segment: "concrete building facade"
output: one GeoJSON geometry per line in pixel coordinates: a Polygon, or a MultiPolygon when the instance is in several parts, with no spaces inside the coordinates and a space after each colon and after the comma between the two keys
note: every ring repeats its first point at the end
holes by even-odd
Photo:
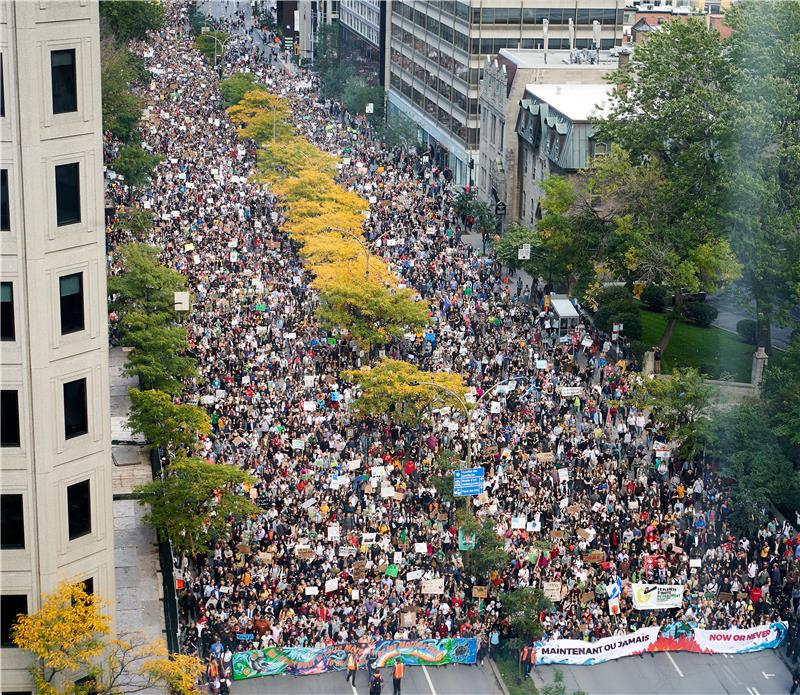
{"type": "Polygon", "coordinates": [[[0,594],[2,614],[0,684],[1,692],[30,692],[29,655],[11,646],[9,631],[18,614],[38,610],[42,595],[53,591],[61,580],[79,581],[113,605],[114,582],[104,210],[99,19],[98,3],[79,0],[16,2],[0,2],[0,47],[2,76],[0,114],[2,209],[0,224],[0,280],[2,284],[2,329],[0,345],[1,492],[2,538],[0,553],[0,594]]]}
{"type": "MultiPolygon", "coordinates": [[[[494,203],[501,201],[506,203],[507,221],[529,220],[527,200],[525,206],[521,205],[523,184],[532,182],[537,171],[536,163],[522,156],[521,143],[516,127],[521,102],[529,85],[545,84],[576,85],[607,85],[605,77],[619,65],[621,52],[631,50],[615,48],[611,51],[592,51],[585,49],[547,51],[524,49],[504,49],[494,58],[486,61],[480,86],[481,135],[479,149],[478,196],[484,201],[494,203]]],[[[541,164],[538,170],[541,175],[541,164]]]]}
{"type": "Polygon", "coordinates": [[[541,48],[545,45],[552,50],[594,47],[608,49],[621,44],[624,0],[535,0],[480,0],[437,2],[418,0],[393,0],[391,11],[390,50],[389,117],[404,113],[419,125],[423,142],[430,146],[438,163],[451,169],[456,183],[465,184],[476,178],[480,139],[479,84],[487,57],[495,57],[502,49],[541,48]]]}

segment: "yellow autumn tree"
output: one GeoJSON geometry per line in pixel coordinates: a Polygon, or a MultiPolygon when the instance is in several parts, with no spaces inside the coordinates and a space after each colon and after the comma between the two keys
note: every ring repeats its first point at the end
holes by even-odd
{"type": "Polygon", "coordinates": [[[193,695],[198,692],[195,683],[204,669],[199,658],[180,656],[170,657],[162,641],[147,642],[139,633],[124,634],[111,638],[111,618],[103,612],[105,602],[86,592],[82,584],[61,583],[53,593],[44,597],[41,608],[34,613],[20,616],[12,628],[12,639],[17,646],[32,653],[36,658],[31,669],[37,693],[41,695],[85,695],[91,691],[100,695],[117,695],[152,687],[167,687],[179,695],[193,695]],[[85,676],[90,677],[81,684],[74,683],[85,676]]]}
{"type": "Polygon", "coordinates": [[[317,148],[300,136],[293,135],[281,141],[266,141],[260,147],[257,154],[258,162],[258,170],[266,182],[272,183],[296,176],[303,170],[319,171],[331,177],[336,173],[337,158],[317,148]]]}
{"type": "Polygon", "coordinates": [[[263,89],[256,89],[246,93],[241,101],[236,105],[229,107],[228,112],[232,122],[240,126],[239,131],[240,138],[252,139],[260,143],[270,139],[283,141],[293,135],[293,127],[289,120],[291,111],[289,103],[284,99],[278,97],[263,89]]]}
{"type": "Polygon", "coordinates": [[[447,406],[461,409],[465,403],[467,389],[458,373],[425,371],[408,362],[390,359],[381,359],[374,366],[342,372],[342,377],[358,386],[361,394],[352,402],[352,407],[363,416],[387,417],[394,422],[411,426],[416,425],[430,408],[447,406]]]}

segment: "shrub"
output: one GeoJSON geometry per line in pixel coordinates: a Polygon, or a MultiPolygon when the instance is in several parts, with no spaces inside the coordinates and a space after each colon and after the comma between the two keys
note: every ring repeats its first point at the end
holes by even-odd
{"type": "Polygon", "coordinates": [[[708,304],[697,302],[687,302],[681,309],[681,315],[686,320],[702,327],[709,327],[713,321],[717,318],[718,310],[714,307],[708,304]]]}
{"type": "Polygon", "coordinates": [[[628,288],[624,286],[612,286],[602,287],[596,294],[595,299],[599,309],[607,305],[622,302],[635,303],[633,296],[628,288]]]}
{"type": "Polygon", "coordinates": [[[757,340],[757,321],[750,319],[743,319],[736,323],[736,333],[746,342],[755,345],[757,340]]]}
{"type": "Polygon", "coordinates": [[[644,290],[641,296],[641,301],[651,310],[659,313],[663,311],[666,305],[667,298],[667,294],[666,290],[663,286],[650,284],[644,290]]]}

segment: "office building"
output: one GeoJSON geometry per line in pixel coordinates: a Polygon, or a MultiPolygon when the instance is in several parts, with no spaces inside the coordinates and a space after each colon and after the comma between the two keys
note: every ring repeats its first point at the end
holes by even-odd
{"type": "Polygon", "coordinates": [[[546,46],[551,50],[600,48],[606,50],[621,44],[624,2],[619,0],[482,0],[443,2],[424,2],[420,0],[393,0],[391,9],[389,111],[390,119],[404,112],[420,126],[422,140],[430,147],[437,162],[451,169],[456,183],[465,184],[475,177],[480,138],[479,85],[486,58],[496,56],[502,49],[539,48],[546,46]]]}
{"type": "Polygon", "coordinates": [[[1,513],[0,588],[2,627],[0,638],[0,692],[32,692],[28,654],[12,646],[9,631],[18,614],[39,610],[42,595],[52,592],[62,580],[84,582],[87,589],[114,603],[114,565],[111,496],[108,349],[100,66],[99,8],[97,2],[0,2],[1,103],[0,118],[2,201],[0,220],[0,277],[2,296],[0,355],[0,471],[1,513]]]}
{"type": "Polygon", "coordinates": [[[388,19],[391,15],[391,0],[341,0],[339,7],[339,38],[340,56],[355,65],[358,72],[369,85],[385,85],[388,77],[386,69],[387,61],[387,44],[386,40],[388,19]]]}

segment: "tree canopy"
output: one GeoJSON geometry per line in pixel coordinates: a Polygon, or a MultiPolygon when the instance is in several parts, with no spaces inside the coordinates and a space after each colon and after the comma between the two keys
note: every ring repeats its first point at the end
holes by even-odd
{"type": "Polygon", "coordinates": [[[100,14],[109,24],[113,32],[120,41],[127,41],[133,39],[144,39],[148,32],[157,30],[163,27],[165,15],[164,5],[156,0],[101,0],[100,5],[100,14]]]}
{"type": "Polygon", "coordinates": [[[168,394],[155,390],[141,391],[137,389],[129,389],[131,405],[128,417],[128,425],[133,432],[140,433],[151,443],[173,454],[180,452],[188,454],[196,447],[201,435],[208,435],[210,431],[210,419],[205,409],[185,404],[175,404],[168,394]]]}
{"type": "Polygon", "coordinates": [[[139,243],[131,243],[118,248],[123,268],[123,273],[108,278],[108,291],[112,298],[112,309],[122,313],[137,310],[147,314],[166,314],[174,316],[175,292],[185,290],[186,278],[176,271],[161,265],[158,258],[159,250],[155,247],[139,243]]]}

